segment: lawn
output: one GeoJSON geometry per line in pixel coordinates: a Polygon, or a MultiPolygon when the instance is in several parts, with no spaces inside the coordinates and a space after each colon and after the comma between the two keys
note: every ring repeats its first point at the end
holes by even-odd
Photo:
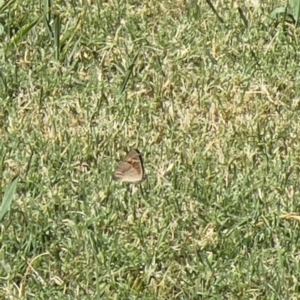
{"type": "Polygon", "coordinates": [[[8,0],[0,2],[0,157],[1,191],[3,195],[14,178],[18,176],[16,192],[9,211],[0,223],[0,299],[226,299],[299,299],[300,255],[300,175],[300,28],[283,18],[276,20],[269,17],[275,8],[284,6],[286,1],[212,1],[214,9],[205,1],[166,0],[156,1],[115,0],[59,1],[8,0]],[[121,184],[112,180],[117,163],[132,149],[139,149],[143,156],[147,180],[139,185],[121,184]]]}

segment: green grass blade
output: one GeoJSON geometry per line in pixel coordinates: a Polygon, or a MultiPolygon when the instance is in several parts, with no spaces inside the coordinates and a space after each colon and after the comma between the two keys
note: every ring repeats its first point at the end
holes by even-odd
{"type": "Polygon", "coordinates": [[[8,2],[2,1],[0,3],[0,13],[4,12],[6,9],[10,7],[10,5],[14,4],[15,1],[13,0],[9,1],[6,1],[8,2]]]}
{"type": "Polygon", "coordinates": [[[15,44],[19,44],[23,38],[25,38],[30,30],[44,18],[44,16],[40,17],[35,20],[28,25],[23,28],[14,38],[13,41],[15,44]]]}
{"type": "Polygon", "coordinates": [[[297,20],[296,20],[294,15],[294,11],[289,8],[285,7],[279,7],[272,11],[272,12],[270,15],[271,18],[273,19],[277,19],[281,17],[284,22],[286,22],[286,21],[290,23],[297,24],[297,20]]]}
{"type": "Polygon", "coordinates": [[[2,203],[0,211],[0,223],[8,211],[10,209],[13,198],[15,194],[18,181],[18,177],[12,181],[8,186],[5,192],[2,203]]]}
{"type": "Polygon", "coordinates": [[[51,25],[52,15],[52,4],[51,0],[45,0],[44,2],[44,6],[45,20],[44,18],[46,28],[50,38],[52,39],[54,35],[51,25]]]}
{"type": "Polygon", "coordinates": [[[225,22],[221,16],[219,14],[214,6],[210,0],[206,0],[206,1],[212,10],[213,12],[221,23],[225,23],[225,22]]]}
{"type": "Polygon", "coordinates": [[[283,7],[280,7],[275,9],[271,12],[270,16],[272,19],[276,19],[277,17],[281,15],[288,14],[289,12],[287,8],[283,7]]]}
{"type": "Polygon", "coordinates": [[[296,24],[298,24],[300,15],[300,0],[294,0],[292,6],[293,15],[296,22],[296,24]]]}
{"type": "Polygon", "coordinates": [[[60,59],[60,41],[61,27],[61,23],[59,15],[56,15],[54,19],[54,29],[55,27],[54,34],[54,41],[56,52],[56,60],[59,61],[60,59]]]}
{"type": "Polygon", "coordinates": [[[119,92],[119,95],[122,95],[130,78],[133,71],[134,66],[139,54],[137,53],[133,59],[132,63],[129,65],[127,73],[122,84],[121,88],[119,92]]]}

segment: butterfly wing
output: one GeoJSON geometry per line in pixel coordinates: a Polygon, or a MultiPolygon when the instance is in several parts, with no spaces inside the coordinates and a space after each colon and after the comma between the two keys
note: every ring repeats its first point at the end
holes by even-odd
{"type": "Polygon", "coordinates": [[[140,152],[136,149],[135,150],[131,150],[126,157],[125,160],[120,162],[117,167],[116,171],[114,175],[114,180],[121,182],[130,183],[137,183],[141,182],[145,179],[145,175],[142,157],[140,152]]]}

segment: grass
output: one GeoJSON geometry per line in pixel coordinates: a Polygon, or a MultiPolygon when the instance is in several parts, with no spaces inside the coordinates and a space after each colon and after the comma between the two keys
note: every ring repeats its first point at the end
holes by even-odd
{"type": "Polygon", "coordinates": [[[10,210],[1,222],[0,249],[0,299],[286,299],[298,299],[299,291],[298,276],[300,270],[299,239],[299,163],[300,151],[299,28],[283,22],[276,23],[268,16],[275,8],[284,6],[285,1],[266,1],[258,7],[251,6],[251,1],[241,2],[239,8],[224,0],[214,4],[218,17],[206,1],[80,1],[76,2],[28,1],[7,1],[0,9],[1,25],[0,115],[1,187],[3,195],[13,178],[19,175],[17,191],[10,210]],[[116,164],[131,148],[138,148],[143,154],[148,179],[143,185],[144,197],[138,187],[127,187],[111,181],[116,164]]]}

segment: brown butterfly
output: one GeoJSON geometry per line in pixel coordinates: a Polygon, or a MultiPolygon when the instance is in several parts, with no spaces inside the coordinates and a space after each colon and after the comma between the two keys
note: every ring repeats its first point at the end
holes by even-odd
{"type": "Polygon", "coordinates": [[[114,174],[113,179],[120,182],[129,183],[139,183],[145,180],[146,178],[144,169],[142,156],[139,150],[135,149],[129,152],[123,161],[119,162],[119,163],[114,174]]]}

